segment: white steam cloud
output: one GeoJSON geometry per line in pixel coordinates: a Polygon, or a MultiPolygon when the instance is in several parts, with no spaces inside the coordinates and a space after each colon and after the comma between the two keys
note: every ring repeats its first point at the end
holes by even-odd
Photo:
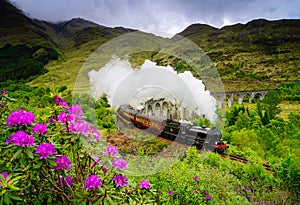
{"type": "Polygon", "coordinates": [[[89,77],[91,85],[92,93],[95,99],[99,99],[104,93],[107,94],[109,102],[113,107],[118,107],[122,104],[128,104],[140,110],[143,103],[150,99],[157,99],[164,98],[181,106],[186,107],[189,111],[193,111],[200,115],[204,115],[212,122],[214,122],[217,116],[215,112],[216,110],[216,102],[215,98],[211,96],[209,91],[205,90],[205,87],[201,80],[199,80],[193,76],[191,72],[187,71],[183,73],[177,74],[171,66],[157,66],[156,63],[149,60],[146,60],[140,69],[134,69],[127,60],[121,60],[118,58],[113,58],[110,62],[97,71],[93,70],[89,72],[89,77]]]}

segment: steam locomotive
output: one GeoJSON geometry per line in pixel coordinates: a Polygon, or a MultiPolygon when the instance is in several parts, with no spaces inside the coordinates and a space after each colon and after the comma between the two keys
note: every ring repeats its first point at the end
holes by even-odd
{"type": "Polygon", "coordinates": [[[118,130],[122,132],[127,128],[131,129],[135,127],[142,129],[146,129],[156,135],[160,136],[183,143],[196,146],[198,148],[219,153],[223,153],[229,146],[221,140],[222,135],[219,129],[213,128],[208,128],[204,126],[200,127],[194,125],[190,122],[179,122],[168,119],[163,119],[156,117],[143,114],[137,111],[128,105],[121,105],[117,110],[117,126],[118,130]]]}

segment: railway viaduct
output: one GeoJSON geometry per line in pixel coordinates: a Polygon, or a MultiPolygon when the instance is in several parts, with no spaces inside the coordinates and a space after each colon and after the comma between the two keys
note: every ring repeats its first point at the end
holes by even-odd
{"type": "MultiPolygon", "coordinates": [[[[186,108],[180,106],[180,105],[163,98],[159,99],[151,99],[145,102],[143,108],[141,112],[147,115],[154,116],[171,119],[178,120],[182,119],[184,120],[196,113],[191,112],[186,108]]],[[[211,92],[211,94],[216,100],[218,108],[223,108],[226,102],[230,108],[236,101],[240,106],[246,99],[251,103],[254,98],[260,99],[262,101],[265,97],[269,90],[256,90],[254,91],[246,91],[224,92],[211,92]]]]}
{"type": "Polygon", "coordinates": [[[211,95],[216,99],[218,107],[221,108],[223,108],[224,104],[224,102],[227,102],[227,104],[230,108],[237,100],[237,102],[240,106],[244,101],[247,98],[250,104],[254,98],[258,98],[262,101],[265,97],[268,92],[268,90],[256,90],[254,91],[244,91],[226,92],[211,92],[211,95]]]}

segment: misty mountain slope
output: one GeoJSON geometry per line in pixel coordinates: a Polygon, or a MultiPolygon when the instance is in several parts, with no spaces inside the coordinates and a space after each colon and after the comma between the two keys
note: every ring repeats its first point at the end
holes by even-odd
{"type": "MultiPolygon", "coordinates": [[[[203,24],[193,24],[178,34],[191,40],[204,50],[216,67],[221,77],[226,90],[239,90],[266,89],[276,87],[280,82],[293,81],[300,78],[300,20],[286,20],[270,21],[262,19],[258,19],[245,24],[237,24],[219,29],[203,24]]],[[[45,66],[48,72],[31,81],[30,85],[43,86],[53,86],[66,85],[72,90],[78,73],[82,66],[90,55],[100,46],[119,36],[133,32],[138,30],[119,27],[110,28],[79,18],[72,19],[64,22],[52,23],[29,18],[7,1],[0,0],[0,47],[7,45],[25,45],[29,47],[41,46],[53,49],[59,54],[58,60],[52,60],[45,66]]],[[[141,65],[145,59],[150,59],[161,65],[171,65],[179,72],[194,69],[181,60],[164,53],[146,51],[131,55],[130,61],[135,67],[141,65]]],[[[151,34],[146,34],[154,37],[153,44],[159,45],[169,40],[160,37],[156,37],[151,34]]],[[[149,41],[138,42],[146,48],[149,41]]],[[[111,48],[112,51],[117,48],[111,48]]]]}
{"type": "Polygon", "coordinates": [[[224,83],[232,88],[231,90],[244,89],[265,89],[276,86],[279,82],[299,79],[300,75],[300,20],[286,20],[270,21],[262,19],[258,19],[245,24],[238,24],[217,29],[206,25],[196,24],[190,26],[179,34],[191,40],[204,50],[215,64],[224,83]]]}
{"type": "MultiPolygon", "coordinates": [[[[51,61],[46,65],[48,72],[31,82],[32,85],[55,86],[64,83],[71,86],[75,83],[76,76],[82,65],[90,54],[101,45],[115,37],[123,34],[136,31],[132,29],[120,28],[108,28],[80,18],[76,18],[69,21],[54,23],[47,22],[29,18],[21,11],[5,0],[0,0],[0,48],[9,45],[17,46],[19,45],[29,47],[29,48],[38,46],[56,50],[59,54],[59,60],[51,61]]],[[[13,57],[8,54],[5,63],[10,59],[13,66],[13,57]]],[[[30,58],[27,52],[25,58],[30,58]]],[[[2,69],[7,69],[3,67],[2,69]]]]}
{"type": "Polygon", "coordinates": [[[52,29],[42,22],[31,19],[25,15],[18,9],[9,3],[3,0],[1,0],[0,3],[0,46],[2,47],[8,44],[17,45],[15,44],[43,45],[50,46],[54,46],[53,40],[51,37],[52,29]]]}

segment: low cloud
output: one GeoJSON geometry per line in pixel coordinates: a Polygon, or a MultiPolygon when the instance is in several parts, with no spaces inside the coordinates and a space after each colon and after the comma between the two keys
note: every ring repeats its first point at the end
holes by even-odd
{"type": "Polygon", "coordinates": [[[120,26],[137,29],[144,31],[160,33],[169,33],[174,34],[180,32],[193,23],[202,23],[217,27],[238,23],[245,23],[251,20],[259,18],[264,18],[272,20],[279,19],[300,18],[300,2],[297,0],[290,0],[288,3],[284,0],[228,0],[224,1],[214,0],[207,1],[203,0],[191,0],[187,1],[179,0],[154,0],[150,1],[128,0],[116,0],[112,1],[104,0],[71,0],[47,0],[43,1],[37,0],[12,0],[18,7],[31,17],[38,19],[56,22],[70,19],[76,17],[81,17],[95,22],[101,25],[112,27],[120,26]]]}

